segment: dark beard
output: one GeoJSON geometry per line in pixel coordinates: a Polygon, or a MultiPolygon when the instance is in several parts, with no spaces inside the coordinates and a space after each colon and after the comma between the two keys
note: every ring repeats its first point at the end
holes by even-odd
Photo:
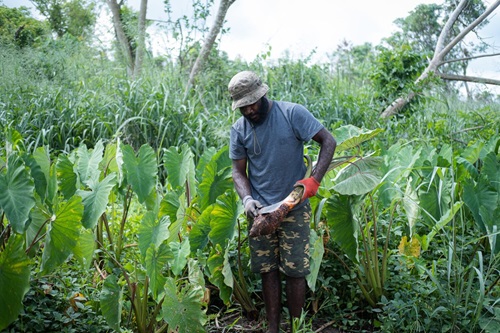
{"type": "Polygon", "coordinates": [[[261,101],[260,107],[259,107],[258,111],[259,119],[256,121],[254,121],[249,118],[245,116],[244,116],[251,124],[258,125],[264,122],[267,117],[268,113],[269,103],[268,99],[264,97],[262,97],[260,101],[261,101]]]}

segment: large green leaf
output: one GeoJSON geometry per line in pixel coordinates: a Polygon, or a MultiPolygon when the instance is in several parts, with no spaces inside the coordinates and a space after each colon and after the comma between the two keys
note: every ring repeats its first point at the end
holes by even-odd
{"type": "Polygon", "coordinates": [[[146,272],[150,280],[150,284],[149,286],[155,300],[158,296],[163,290],[160,288],[163,288],[166,280],[164,276],[164,272],[165,268],[170,261],[174,260],[174,255],[166,243],[163,243],[158,246],[151,244],[149,248],[147,249],[145,258],[146,272]]]}
{"type": "Polygon", "coordinates": [[[215,247],[207,261],[207,265],[210,272],[209,281],[219,288],[219,296],[223,301],[227,305],[231,304],[230,303],[234,282],[232,273],[228,258],[228,251],[229,247],[226,247],[225,252],[220,245],[215,247]]]}
{"type": "Polygon", "coordinates": [[[48,232],[45,239],[45,245],[42,257],[42,275],[50,273],[54,269],[63,263],[73,251],[76,246],[79,239],[81,226],[80,222],[83,215],[83,206],[80,196],[74,196],[69,201],[62,205],[58,211],[54,215],[53,219],[49,225],[48,232]]]}
{"type": "Polygon", "coordinates": [[[321,264],[324,252],[324,247],[322,234],[318,236],[318,234],[315,230],[311,229],[310,234],[310,274],[306,278],[309,287],[313,292],[316,291],[316,286],[317,278],[321,264]]]}
{"type": "Polygon", "coordinates": [[[165,286],[165,298],[162,307],[162,317],[169,324],[169,331],[181,333],[204,333],[205,329],[204,326],[207,320],[205,312],[202,308],[200,293],[200,286],[188,284],[178,291],[175,279],[168,277],[165,286]]]}
{"type": "Polygon", "coordinates": [[[205,166],[212,161],[212,160],[215,154],[216,156],[217,151],[214,147],[210,147],[210,148],[205,149],[200,157],[195,170],[195,176],[198,180],[202,179],[202,175],[205,169],[205,166]]]}
{"type": "Polygon", "coordinates": [[[408,224],[410,231],[410,238],[414,231],[419,215],[419,205],[418,196],[416,191],[412,185],[412,177],[408,177],[407,184],[403,199],[403,207],[406,213],[408,224]]]}
{"type": "Polygon", "coordinates": [[[122,307],[122,298],[123,292],[122,288],[118,285],[117,279],[115,275],[109,275],[104,282],[103,288],[100,295],[100,304],[102,313],[110,327],[117,332],[121,331],[120,327],[122,307]]]}
{"type": "Polygon", "coordinates": [[[500,156],[499,156],[493,152],[489,152],[484,159],[484,163],[482,173],[487,177],[489,181],[491,186],[496,190],[496,192],[500,194],[500,156]]]}
{"type": "Polygon", "coordinates": [[[175,276],[180,276],[187,263],[187,259],[190,253],[190,249],[189,238],[187,237],[182,240],[182,243],[176,242],[171,242],[168,244],[173,254],[173,260],[171,265],[171,269],[175,276]]]}
{"type": "Polygon", "coordinates": [[[13,230],[18,233],[23,233],[26,228],[26,222],[28,221],[29,213],[35,204],[34,193],[34,186],[33,181],[24,166],[21,160],[16,155],[11,155],[8,160],[5,174],[0,173],[0,206],[3,210],[13,230]]]}
{"type": "Polygon", "coordinates": [[[28,167],[29,165],[34,182],[36,191],[40,197],[43,202],[47,194],[48,182],[50,175],[50,157],[48,151],[43,147],[38,147],[35,151],[32,156],[26,155],[25,162],[28,167]]]}
{"type": "Polygon", "coordinates": [[[157,220],[156,213],[149,211],[144,215],[138,230],[139,246],[142,255],[145,256],[147,251],[152,243],[157,249],[162,242],[169,238],[169,231],[170,219],[167,215],[157,220]]]}
{"type": "Polygon", "coordinates": [[[103,159],[101,162],[100,169],[106,174],[113,173],[113,172],[117,174],[118,184],[120,185],[123,179],[123,172],[122,167],[123,165],[122,152],[119,144],[111,143],[106,146],[103,159]]]}
{"type": "Polygon", "coordinates": [[[230,176],[230,168],[225,168],[226,172],[219,172],[218,167],[217,160],[213,160],[206,165],[203,173],[202,180],[199,186],[200,208],[202,211],[207,207],[215,202],[218,197],[229,189],[233,188],[233,184],[232,180],[230,176]]]}
{"type": "Polygon", "coordinates": [[[85,145],[82,145],[78,148],[77,153],[78,158],[76,167],[81,183],[87,185],[90,180],[95,180],[99,178],[100,173],[99,164],[103,157],[104,145],[103,147],[102,141],[98,141],[93,149],[90,152],[85,145]]]}
{"type": "Polygon", "coordinates": [[[56,164],[57,176],[59,188],[65,199],[69,199],[70,197],[74,195],[77,189],[77,175],[74,170],[74,165],[71,161],[67,155],[62,155],[62,154],[58,156],[56,164]]]}
{"type": "Polygon", "coordinates": [[[0,331],[7,327],[10,323],[14,321],[18,316],[23,307],[22,303],[24,296],[29,289],[30,271],[30,262],[24,251],[23,242],[23,236],[14,234],[9,239],[3,252],[0,252],[0,331]]]}
{"type": "Polygon", "coordinates": [[[349,196],[335,195],[328,199],[325,206],[328,225],[330,226],[332,238],[352,261],[358,262],[358,230],[356,222],[354,219],[352,209],[352,201],[349,196]]]}
{"type": "Polygon", "coordinates": [[[45,234],[47,227],[46,221],[50,221],[51,215],[40,203],[31,210],[30,215],[30,222],[28,227],[25,232],[26,242],[27,246],[31,246],[28,256],[34,256],[38,250],[41,242],[38,241],[36,244],[31,244],[35,241],[35,237],[39,237],[45,234]]]}
{"type": "Polygon", "coordinates": [[[170,219],[170,221],[174,221],[177,220],[177,213],[181,204],[180,205],[180,200],[179,196],[176,192],[172,191],[168,191],[164,196],[161,202],[160,207],[160,214],[163,215],[168,215],[170,219]]]}
{"type": "Polygon", "coordinates": [[[498,205],[498,193],[492,190],[488,183],[482,177],[479,182],[476,184],[470,179],[465,182],[463,188],[463,198],[464,202],[471,212],[478,226],[483,233],[487,233],[487,230],[485,218],[485,214],[481,214],[481,207],[491,210],[498,205]]]}
{"type": "Polygon", "coordinates": [[[75,257],[83,268],[87,269],[91,267],[93,255],[95,248],[95,243],[93,231],[89,229],[84,229],[81,233],[76,246],[74,252],[75,257]]]}
{"type": "Polygon", "coordinates": [[[193,285],[197,285],[200,286],[200,290],[205,288],[205,280],[203,272],[200,267],[200,262],[196,259],[188,258],[188,269],[189,267],[188,275],[189,283],[193,285]]]}
{"type": "Polygon", "coordinates": [[[201,250],[205,249],[209,239],[208,236],[211,230],[210,222],[211,220],[211,214],[214,206],[208,206],[201,214],[193,225],[191,230],[189,234],[190,243],[191,247],[191,251],[194,255],[199,249],[201,250]]]}
{"type": "Polygon", "coordinates": [[[171,147],[164,153],[164,163],[168,173],[168,181],[174,189],[180,187],[185,187],[186,182],[188,182],[191,196],[192,197],[196,196],[195,177],[194,155],[187,144],[183,144],[179,153],[176,147],[171,147]]]}
{"type": "Polygon", "coordinates": [[[211,214],[212,219],[210,223],[211,227],[211,231],[209,233],[209,239],[215,244],[224,245],[227,240],[231,240],[234,236],[238,216],[241,214],[243,209],[239,203],[239,199],[234,190],[230,190],[218,198],[216,204],[215,204],[211,214]]]}
{"type": "Polygon", "coordinates": [[[109,195],[115,183],[116,176],[114,173],[109,175],[100,182],[96,182],[95,180],[90,180],[88,184],[91,191],[78,190],[77,194],[82,197],[84,208],[85,206],[82,222],[83,226],[88,229],[94,228],[97,223],[100,216],[105,212],[109,199],[109,195]]]}
{"type": "Polygon", "coordinates": [[[156,177],[158,170],[155,152],[150,146],[144,145],[140,147],[137,158],[131,146],[126,145],[122,147],[124,167],[124,172],[126,175],[128,183],[130,184],[133,190],[138,195],[139,202],[143,203],[145,202],[155,186],[156,182],[156,177]]]}
{"type": "Polygon", "coordinates": [[[371,139],[384,130],[378,128],[374,130],[371,130],[359,128],[353,125],[345,125],[333,131],[332,133],[337,142],[336,153],[353,148],[358,146],[362,143],[371,139]]]}
{"type": "Polygon", "coordinates": [[[381,182],[380,167],[382,160],[378,157],[367,157],[358,160],[350,164],[341,171],[337,176],[334,181],[337,184],[332,188],[339,193],[345,195],[363,195],[373,190],[381,182]]]}
{"type": "Polygon", "coordinates": [[[419,197],[420,207],[424,213],[422,217],[427,226],[432,227],[436,221],[440,219],[441,215],[441,208],[439,195],[437,190],[435,186],[431,186],[428,190],[424,191],[423,190],[419,193],[419,197]]]}

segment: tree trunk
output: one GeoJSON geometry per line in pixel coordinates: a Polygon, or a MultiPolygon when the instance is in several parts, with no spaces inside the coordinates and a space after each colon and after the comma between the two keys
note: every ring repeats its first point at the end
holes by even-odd
{"type": "MultiPolygon", "coordinates": [[[[496,1],[481,15],[454,38],[449,44],[445,46],[444,42],[452,27],[467,4],[469,0],[461,0],[457,7],[451,15],[443,28],[437,41],[433,57],[428,66],[415,82],[416,85],[428,78],[431,73],[439,76],[445,79],[445,74],[438,73],[438,68],[445,63],[444,58],[451,50],[457,44],[471,31],[487,18],[500,4],[500,0],[496,1]]],[[[387,118],[396,114],[415,97],[416,93],[414,92],[410,92],[406,96],[400,97],[389,106],[381,113],[380,117],[387,118]]],[[[475,82],[479,82],[490,83],[498,80],[494,80],[482,79],[482,81],[472,81],[475,82]]],[[[451,76],[447,75],[446,79],[450,79],[451,76]]]]}
{"type": "Polygon", "coordinates": [[[131,45],[123,27],[124,25],[121,17],[120,10],[121,4],[118,4],[117,0],[106,0],[112,14],[114,28],[119,45],[126,62],[127,68],[127,74],[133,79],[138,77],[142,68],[142,65],[145,52],[145,34],[146,26],[147,0],[141,0],[140,9],[138,20],[138,27],[137,46],[134,55],[131,45]]]}
{"type": "Polygon", "coordinates": [[[141,72],[142,68],[143,59],[145,54],[145,42],[146,28],[146,24],[147,0],[141,0],[141,2],[138,23],[138,33],[137,44],[133,77],[134,79],[139,77],[141,72]]]}
{"type": "Polygon", "coordinates": [[[112,13],[113,23],[116,35],[120,48],[125,59],[127,63],[127,72],[131,77],[134,72],[134,66],[133,53],[124,30],[121,18],[120,9],[121,5],[117,4],[117,0],[107,0],[107,3],[112,13]]]}
{"type": "Polygon", "coordinates": [[[191,70],[188,82],[185,89],[184,98],[186,98],[189,91],[194,84],[195,79],[198,74],[202,69],[206,61],[207,60],[216,38],[221,30],[222,29],[226,14],[229,8],[236,0],[221,0],[215,20],[204,43],[199,55],[196,59],[194,64],[191,70]]]}

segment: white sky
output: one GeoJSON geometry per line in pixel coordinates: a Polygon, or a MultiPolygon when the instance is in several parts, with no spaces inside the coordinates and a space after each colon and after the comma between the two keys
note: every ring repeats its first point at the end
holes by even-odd
{"type": "MultiPolygon", "coordinates": [[[[368,42],[374,45],[380,44],[382,38],[387,37],[397,30],[393,20],[406,17],[418,4],[443,3],[443,0],[358,0],[344,1],[322,0],[236,0],[227,12],[225,28],[230,28],[230,32],[222,36],[220,47],[232,58],[239,56],[248,61],[254,60],[257,55],[267,52],[271,45],[271,58],[279,58],[286,50],[294,58],[303,58],[316,49],[316,58],[324,58],[326,54],[334,51],[344,39],[356,46],[368,42]]],[[[481,33],[493,47],[490,52],[500,53],[500,7],[489,18],[491,22],[481,33]]],[[[483,58],[470,64],[475,74],[500,79],[500,57],[491,58],[483,58]]],[[[191,17],[192,0],[171,0],[173,20],[184,15],[191,17]]],[[[163,0],[148,0],[147,19],[166,20],[163,0]]],[[[30,0],[2,0],[6,6],[31,6],[30,0]]],[[[140,0],[128,0],[127,2],[138,11],[140,0]]],[[[153,48],[159,48],[165,41],[159,38],[153,48]]],[[[214,16],[220,0],[215,0],[212,11],[214,16]]],[[[484,1],[488,6],[494,0],[484,1]]],[[[208,20],[209,27],[212,23],[213,17],[208,20]]]]}

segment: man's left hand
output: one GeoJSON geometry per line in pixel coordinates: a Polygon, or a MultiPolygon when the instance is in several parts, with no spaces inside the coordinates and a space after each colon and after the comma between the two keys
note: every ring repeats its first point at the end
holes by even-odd
{"type": "Polygon", "coordinates": [[[304,186],[304,191],[303,195],[302,200],[303,201],[315,195],[316,195],[317,192],[320,185],[320,183],[312,176],[308,178],[307,178],[297,181],[295,185],[301,184],[300,185],[304,186]]]}

